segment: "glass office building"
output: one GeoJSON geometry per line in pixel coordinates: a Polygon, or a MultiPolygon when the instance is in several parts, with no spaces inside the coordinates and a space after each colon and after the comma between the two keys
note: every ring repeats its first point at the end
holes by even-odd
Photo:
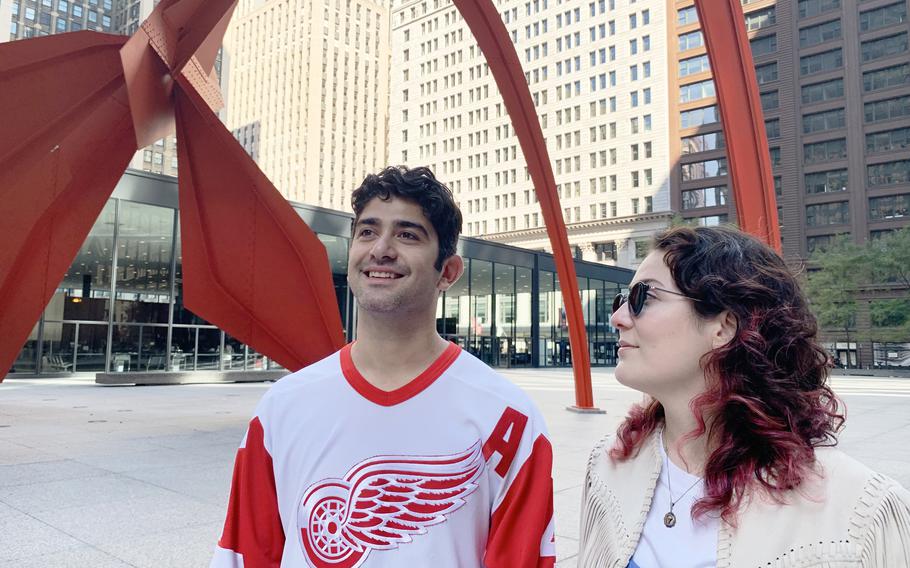
{"type": "MultiPolygon", "coordinates": [[[[277,367],[268,358],[193,314],[183,306],[178,199],[176,179],[130,170],[122,178],[16,360],[12,373],[51,374],[70,372],[122,372],[267,369],[277,367]]],[[[466,264],[465,275],[438,300],[437,323],[440,333],[494,366],[571,366],[566,317],[552,255],[463,237],[458,248],[466,264]]],[[[610,365],[615,363],[616,330],[609,326],[610,305],[615,294],[631,280],[632,271],[577,260],[576,267],[593,365],[610,365]]],[[[332,267],[339,306],[347,337],[352,338],[357,314],[346,281],[347,254],[352,216],[341,212],[293,203],[294,208],[325,244],[332,267]]]]}

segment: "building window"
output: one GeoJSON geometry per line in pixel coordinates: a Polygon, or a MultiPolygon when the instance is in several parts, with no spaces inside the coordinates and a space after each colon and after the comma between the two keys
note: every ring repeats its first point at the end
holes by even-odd
{"type": "Polygon", "coordinates": [[[754,58],[759,57],[773,53],[777,50],[777,37],[775,33],[770,35],[757,38],[750,41],[750,45],[753,57],[754,58]]]}
{"type": "Polygon", "coordinates": [[[677,22],[680,27],[699,22],[698,18],[697,11],[694,5],[679,9],[677,12],[677,22]]]}
{"type": "Polygon", "coordinates": [[[910,116],[910,95],[903,96],[864,104],[864,114],[865,122],[870,123],[892,120],[904,117],[910,116]]]}
{"type": "Polygon", "coordinates": [[[843,56],[841,47],[833,50],[812,55],[800,57],[800,74],[803,76],[839,69],[843,66],[843,56]]]}
{"type": "Polygon", "coordinates": [[[804,164],[808,165],[818,163],[841,160],[847,158],[847,146],[845,137],[840,139],[830,140],[814,143],[804,145],[804,164]]]}
{"type": "Polygon", "coordinates": [[[841,5],[841,0],[798,0],[798,10],[800,18],[806,18],[839,9],[841,5]]]}
{"type": "Polygon", "coordinates": [[[755,67],[755,73],[758,84],[761,85],[778,79],[778,66],[776,61],[771,63],[766,64],[755,67]]]}
{"type": "Polygon", "coordinates": [[[832,80],[808,85],[801,87],[801,98],[803,104],[808,104],[821,102],[835,99],[842,98],[844,94],[843,79],[839,78],[832,80]]]}
{"type": "Polygon", "coordinates": [[[691,218],[687,219],[688,221],[693,222],[698,226],[709,227],[722,225],[728,222],[728,214],[721,214],[719,215],[714,215],[691,218]]]}
{"type": "Polygon", "coordinates": [[[680,86],[680,103],[685,103],[716,96],[715,87],[714,83],[712,79],[707,80],[680,86]]]}
{"type": "Polygon", "coordinates": [[[811,227],[832,225],[849,224],[850,220],[849,209],[849,203],[846,201],[837,202],[814,205],[810,205],[806,207],[806,225],[811,227]]]}
{"type": "Polygon", "coordinates": [[[775,24],[776,22],[775,8],[773,6],[766,9],[745,14],[745,23],[748,31],[753,31],[765,28],[775,24]]]}
{"type": "Polygon", "coordinates": [[[766,135],[768,139],[773,139],[780,138],[780,120],[775,118],[775,119],[766,120],[765,123],[766,135]]]}
{"type": "Polygon", "coordinates": [[[868,185],[872,187],[886,186],[910,183],[910,160],[899,160],[895,161],[869,165],[867,167],[867,175],[868,185]]]}
{"type": "Polygon", "coordinates": [[[905,127],[896,129],[868,134],[866,136],[866,154],[885,152],[905,149],[910,147],[910,127],[905,127]]]}
{"type": "Polygon", "coordinates": [[[836,236],[837,235],[821,235],[808,237],[806,240],[807,244],[807,252],[811,254],[817,251],[821,252],[827,249],[831,244],[836,236]]]}
{"type": "Polygon", "coordinates": [[[688,181],[713,177],[722,176],[727,174],[727,162],[726,158],[719,158],[719,159],[700,161],[681,165],[682,181],[688,181]]]}
{"type": "Polygon", "coordinates": [[[841,21],[838,19],[799,29],[799,42],[800,48],[805,48],[821,44],[822,43],[842,38],[842,30],[841,21]]]}
{"type": "Polygon", "coordinates": [[[776,89],[775,91],[766,92],[760,94],[760,98],[762,110],[765,111],[771,110],[779,108],[779,93],[776,89]]]}
{"type": "Polygon", "coordinates": [[[805,185],[807,194],[827,193],[845,191],[848,189],[848,173],[847,169],[838,169],[834,170],[805,174],[805,185]]]}
{"type": "Polygon", "coordinates": [[[897,195],[869,199],[869,214],[870,220],[885,220],[898,218],[902,218],[910,216],[910,194],[899,194],[897,195]]]}
{"type": "Polygon", "coordinates": [[[594,249],[597,261],[602,261],[616,260],[616,247],[615,242],[611,241],[610,242],[598,243],[594,243],[594,249]]]}
{"type": "Polygon", "coordinates": [[[728,189],[726,185],[723,185],[682,191],[682,209],[685,210],[719,206],[725,206],[728,202],[728,189]]]}
{"type": "Polygon", "coordinates": [[[697,56],[680,60],[679,65],[679,71],[678,76],[682,77],[703,72],[710,71],[710,64],[707,54],[697,56]]]}
{"type": "Polygon", "coordinates": [[[649,241],[645,240],[634,240],[635,246],[635,255],[636,259],[641,259],[645,258],[648,254],[650,250],[650,246],[649,241]]]}
{"type": "Polygon", "coordinates": [[[861,47],[862,62],[866,62],[888,57],[907,52],[908,50],[908,36],[907,31],[899,34],[862,42],[861,47]]]}
{"type": "Polygon", "coordinates": [[[845,113],[843,108],[805,115],[802,116],[803,128],[803,133],[807,134],[829,130],[843,128],[845,127],[845,113]]]}
{"type": "Polygon", "coordinates": [[[725,147],[725,141],[722,131],[707,133],[681,138],[681,154],[685,155],[700,152],[720,149],[725,147]]]}
{"type": "Polygon", "coordinates": [[[679,36],[679,51],[684,51],[700,47],[704,45],[702,31],[698,30],[689,33],[683,34],[679,36]]]}
{"type": "Polygon", "coordinates": [[[863,83],[864,91],[869,92],[903,85],[910,84],[910,64],[905,63],[863,73],[863,83]]]}
{"type": "Polygon", "coordinates": [[[892,25],[901,23],[907,21],[907,4],[905,0],[895,3],[871,10],[860,12],[859,25],[861,32],[871,31],[883,28],[892,25]]]}
{"type": "Polygon", "coordinates": [[[689,128],[719,122],[719,117],[716,105],[698,108],[686,111],[680,112],[681,128],[689,128]]]}

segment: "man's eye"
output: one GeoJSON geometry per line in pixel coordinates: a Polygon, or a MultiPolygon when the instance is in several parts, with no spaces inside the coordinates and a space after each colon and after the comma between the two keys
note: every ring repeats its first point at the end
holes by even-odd
{"type": "Polygon", "coordinates": [[[413,233],[405,231],[401,233],[401,237],[405,239],[411,239],[416,240],[417,236],[413,233]]]}
{"type": "Polygon", "coordinates": [[[368,228],[364,228],[363,230],[362,228],[358,234],[359,237],[364,237],[369,236],[373,234],[372,230],[368,228]]]}

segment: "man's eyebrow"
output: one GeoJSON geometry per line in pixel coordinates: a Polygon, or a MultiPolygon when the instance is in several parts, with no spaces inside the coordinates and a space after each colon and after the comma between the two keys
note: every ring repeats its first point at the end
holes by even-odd
{"type": "Polygon", "coordinates": [[[376,226],[380,225],[379,219],[374,218],[361,218],[356,221],[354,225],[355,228],[361,225],[376,226]]]}
{"type": "Polygon", "coordinates": [[[426,228],[422,224],[410,221],[404,220],[396,220],[394,225],[398,228],[407,228],[419,230],[427,238],[429,238],[429,234],[426,228]]]}

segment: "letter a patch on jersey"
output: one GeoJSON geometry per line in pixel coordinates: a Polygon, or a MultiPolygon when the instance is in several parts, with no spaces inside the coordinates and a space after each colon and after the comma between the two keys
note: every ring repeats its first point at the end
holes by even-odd
{"type": "Polygon", "coordinates": [[[425,534],[428,527],[445,521],[447,516],[464,505],[466,499],[477,487],[475,482],[484,470],[485,463],[479,441],[462,453],[439,456],[379,456],[363,461],[349,470],[343,479],[325,479],[310,486],[304,494],[298,507],[297,520],[303,554],[313,568],[355,568],[363,564],[372,550],[390,550],[412,541],[412,536],[425,534]]]}
{"type": "Polygon", "coordinates": [[[500,459],[495,471],[501,478],[505,478],[518,451],[524,430],[528,420],[527,416],[508,406],[503,413],[489,438],[483,446],[484,459],[488,461],[494,452],[500,454],[500,459]]]}

